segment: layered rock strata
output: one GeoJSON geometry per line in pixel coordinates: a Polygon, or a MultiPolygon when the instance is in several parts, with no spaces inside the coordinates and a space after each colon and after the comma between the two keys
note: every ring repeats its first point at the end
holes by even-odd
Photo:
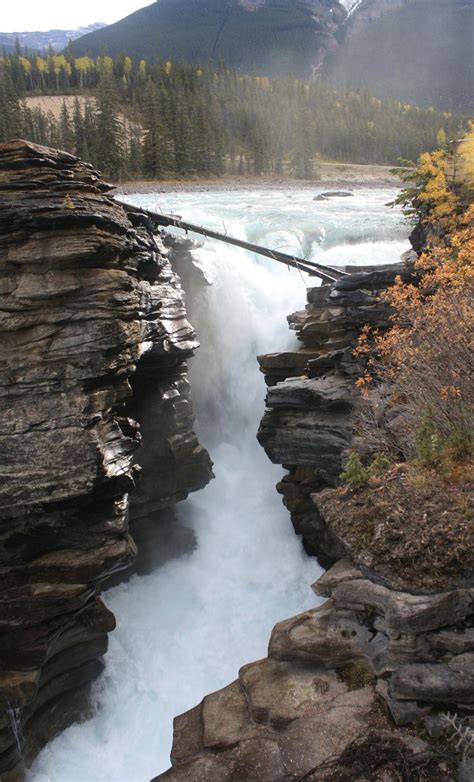
{"type": "Polygon", "coordinates": [[[14,769],[86,708],[88,684],[100,674],[114,617],[98,597],[106,578],[130,565],[137,550],[129,531],[129,516],[142,537],[163,511],[210,480],[211,463],[192,430],[192,411],[185,363],[198,344],[185,312],[183,292],[164,245],[142,213],[125,209],[106,194],[110,189],[90,166],[67,154],[18,140],[0,145],[0,404],[1,408],[0,563],[3,589],[0,601],[0,775],[14,769]],[[128,495],[137,486],[132,504],[128,495]]]}
{"type": "Polygon", "coordinates": [[[474,588],[447,585],[444,589],[416,590],[408,585],[403,589],[350,560],[350,547],[325,515],[321,489],[338,484],[344,450],[351,444],[355,381],[364,366],[352,353],[363,324],[387,328],[390,314],[379,295],[399,274],[408,279],[414,272],[408,258],[400,266],[352,274],[333,285],[308,290],[308,307],[288,319],[304,346],[299,350],[258,358],[269,385],[266,410],[258,436],[272,461],[283,464],[290,472],[278,485],[297,532],[302,534],[306,545],[329,569],[312,588],[325,603],[276,625],[271,636],[267,658],[242,667],[238,679],[175,720],[171,768],[155,780],[189,782],[212,779],[221,782],[277,782],[285,780],[425,780],[457,780],[459,759],[439,743],[448,728],[440,713],[451,710],[468,717],[474,708],[474,588]]]}

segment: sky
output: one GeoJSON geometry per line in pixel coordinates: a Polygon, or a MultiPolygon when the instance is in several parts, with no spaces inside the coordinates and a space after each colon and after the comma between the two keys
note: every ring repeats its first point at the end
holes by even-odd
{"type": "Polygon", "coordinates": [[[0,0],[0,32],[43,31],[53,29],[73,29],[96,22],[112,23],[143,7],[150,4],[152,0],[78,0],[74,3],[70,0],[18,0],[14,3],[9,0],[0,0]]]}

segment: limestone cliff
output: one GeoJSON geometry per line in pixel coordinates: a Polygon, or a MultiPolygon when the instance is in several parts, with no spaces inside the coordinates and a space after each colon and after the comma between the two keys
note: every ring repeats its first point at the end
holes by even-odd
{"type": "Polygon", "coordinates": [[[186,316],[183,291],[162,241],[141,212],[123,208],[106,194],[110,189],[90,166],[70,155],[18,140],[0,145],[0,404],[1,408],[0,563],[3,589],[0,601],[0,774],[18,766],[21,756],[29,758],[53,735],[85,709],[88,684],[103,671],[102,657],[115,619],[99,598],[101,586],[109,576],[129,566],[137,552],[128,525],[143,537],[159,518],[159,513],[207,483],[212,475],[210,459],[192,431],[192,411],[185,362],[199,345],[186,316]]]}

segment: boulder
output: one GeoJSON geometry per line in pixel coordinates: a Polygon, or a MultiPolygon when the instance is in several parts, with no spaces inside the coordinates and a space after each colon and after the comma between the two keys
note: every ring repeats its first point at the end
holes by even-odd
{"type": "Polygon", "coordinates": [[[370,687],[358,691],[346,693],[338,697],[324,713],[299,719],[293,722],[280,737],[281,756],[287,775],[298,779],[308,774],[311,769],[317,769],[330,759],[335,760],[353,743],[361,740],[367,732],[374,706],[374,695],[370,687]]]}
{"type": "Polygon", "coordinates": [[[252,727],[250,720],[246,700],[238,679],[230,685],[217,692],[205,697],[202,703],[201,714],[203,729],[203,746],[207,748],[224,749],[235,745],[252,732],[252,727]]]}
{"type": "Polygon", "coordinates": [[[325,705],[347,689],[334,673],[302,664],[282,662],[270,659],[267,659],[244,666],[239,673],[239,680],[248,704],[251,719],[257,723],[281,729],[294,720],[317,713],[324,709],[325,705]]]}
{"type": "Polygon", "coordinates": [[[356,614],[350,611],[335,611],[330,600],[322,606],[279,623],[273,629],[269,646],[269,658],[281,660],[294,660],[311,663],[316,667],[335,669],[343,667],[350,663],[370,656],[370,645],[373,635],[367,626],[360,622],[356,614]]]}
{"type": "Polygon", "coordinates": [[[350,191],[338,190],[332,191],[327,191],[317,195],[312,199],[315,201],[323,201],[338,197],[353,197],[354,193],[350,191]]]}
{"type": "Polygon", "coordinates": [[[389,688],[389,694],[399,700],[420,700],[437,703],[474,704],[474,653],[468,653],[454,657],[448,664],[414,664],[402,666],[391,676],[389,688]]]}
{"type": "Polygon", "coordinates": [[[386,632],[393,635],[397,633],[418,634],[453,625],[464,619],[473,612],[473,597],[472,590],[459,590],[423,595],[415,595],[404,592],[396,592],[366,579],[359,579],[352,582],[348,581],[339,584],[331,594],[335,605],[357,611],[370,610],[382,616],[386,632]]]}

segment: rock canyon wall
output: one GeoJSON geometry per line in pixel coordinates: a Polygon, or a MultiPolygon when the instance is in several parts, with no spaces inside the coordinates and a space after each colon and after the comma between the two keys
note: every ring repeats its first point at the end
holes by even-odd
{"type": "Polygon", "coordinates": [[[114,627],[114,617],[98,596],[106,581],[131,565],[136,553],[135,536],[139,544],[155,536],[163,514],[169,514],[174,504],[210,481],[212,464],[192,430],[192,407],[185,363],[199,345],[186,316],[183,290],[170,262],[172,253],[140,210],[124,209],[107,194],[110,189],[90,166],[70,155],[18,140],[0,145],[0,439],[1,443],[0,546],[2,589],[0,600],[0,778],[21,774],[21,763],[34,755],[54,734],[86,711],[89,684],[102,672],[108,634],[114,627]]]}

